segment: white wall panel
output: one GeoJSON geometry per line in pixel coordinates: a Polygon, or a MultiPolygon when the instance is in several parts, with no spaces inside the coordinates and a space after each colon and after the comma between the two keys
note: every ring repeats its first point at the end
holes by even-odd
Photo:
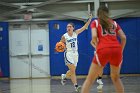
{"type": "Polygon", "coordinates": [[[13,78],[29,78],[29,60],[27,56],[20,56],[16,57],[11,57],[10,60],[10,77],[13,78]]]}
{"type": "Polygon", "coordinates": [[[22,55],[27,55],[29,50],[28,42],[29,44],[28,39],[29,39],[28,36],[28,26],[26,25],[21,25],[23,26],[19,26],[17,27],[11,26],[9,34],[10,48],[10,54],[11,56],[22,55]]]}
{"type": "Polygon", "coordinates": [[[37,55],[39,56],[32,56],[32,77],[48,77],[50,74],[50,67],[49,56],[43,56],[39,55],[41,56],[37,55]]]}

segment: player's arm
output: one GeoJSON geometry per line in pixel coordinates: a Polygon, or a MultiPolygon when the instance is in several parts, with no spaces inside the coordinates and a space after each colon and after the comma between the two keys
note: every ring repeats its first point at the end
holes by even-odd
{"type": "Polygon", "coordinates": [[[118,32],[118,36],[119,36],[121,40],[121,44],[122,50],[123,51],[126,44],[126,36],[124,32],[123,32],[121,28],[118,32]]]}
{"type": "Polygon", "coordinates": [[[60,42],[66,43],[65,42],[65,38],[66,37],[62,36],[60,42]]]}
{"type": "MultiPolygon", "coordinates": [[[[65,38],[66,37],[62,36],[60,41],[58,42],[62,42],[65,43],[65,38]]],[[[56,49],[56,45],[54,50],[56,51],[54,52],[60,52],[56,49]]],[[[56,44],[57,46],[58,41],[56,44]]]]}
{"type": "Polygon", "coordinates": [[[97,29],[95,28],[90,29],[92,30],[92,40],[91,41],[94,45],[96,47],[98,42],[97,39],[98,41],[97,33],[97,29]]]}
{"type": "Polygon", "coordinates": [[[90,43],[95,49],[96,51],[96,45],[95,45],[93,41],[92,43],[92,39],[90,43]]]}
{"type": "Polygon", "coordinates": [[[83,32],[89,25],[91,21],[92,17],[92,15],[90,13],[89,19],[82,28],[78,29],[75,31],[77,35],[83,32]]]}

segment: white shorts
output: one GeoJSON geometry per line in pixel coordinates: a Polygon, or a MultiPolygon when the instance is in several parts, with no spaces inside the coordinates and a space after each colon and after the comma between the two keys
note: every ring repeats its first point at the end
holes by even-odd
{"type": "Polygon", "coordinates": [[[75,64],[73,65],[77,66],[79,56],[78,51],[72,52],[74,51],[65,51],[64,54],[65,62],[66,66],[68,64],[75,64]]]}

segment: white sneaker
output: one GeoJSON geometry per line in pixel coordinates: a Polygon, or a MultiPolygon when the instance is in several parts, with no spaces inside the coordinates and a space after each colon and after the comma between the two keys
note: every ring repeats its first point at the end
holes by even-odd
{"type": "Polygon", "coordinates": [[[103,93],[102,92],[103,85],[98,85],[100,86],[97,86],[98,93],[101,93],[99,92],[103,93]]]}
{"type": "Polygon", "coordinates": [[[97,79],[97,83],[100,85],[103,85],[102,79],[97,79]]]}
{"type": "Polygon", "coordinates": [[[79,87],[75,87],[75,91],[79,93],[80,93],[81,89],[81,86],[77,86],[79,87]]]}
{"type": "Polygon", "coordinates": [[[65,74],[61,74],[61,84],[64,85],[65,85],[66,81],[66,75],[65,74]]]}

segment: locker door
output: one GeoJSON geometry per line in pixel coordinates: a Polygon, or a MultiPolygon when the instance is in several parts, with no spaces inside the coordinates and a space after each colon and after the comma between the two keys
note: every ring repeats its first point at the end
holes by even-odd
{"type": "Polygon", "coordinates": [[[10,27],[10,64],[11,78],[21,78],[38,77],[45,77],[49,76],[50,71],[49,68],[49,33],[47,28],[46,25],[43,27],[42,26],[40,27],[37,25],[32,25],[28,24],[30,25],[14,25],[10,27]]]}
{"type": "Polygon", "coordinates": [[[31,26],[31,51],[32,67],[32,77],[48,77],[50,74],[50,68],[49,53],[49,33],[47,24],[34,24],[32,25],[31,26]]]}
{"type": "Polygon", "coordinates": [[[9,36],[10,46],[10,77],[13,78],[29,78],[30,76],[30,68],[29,53],[29,28],[28,30],[29,26],[27,25],[11,25],[10,28],[9,36]]]}

